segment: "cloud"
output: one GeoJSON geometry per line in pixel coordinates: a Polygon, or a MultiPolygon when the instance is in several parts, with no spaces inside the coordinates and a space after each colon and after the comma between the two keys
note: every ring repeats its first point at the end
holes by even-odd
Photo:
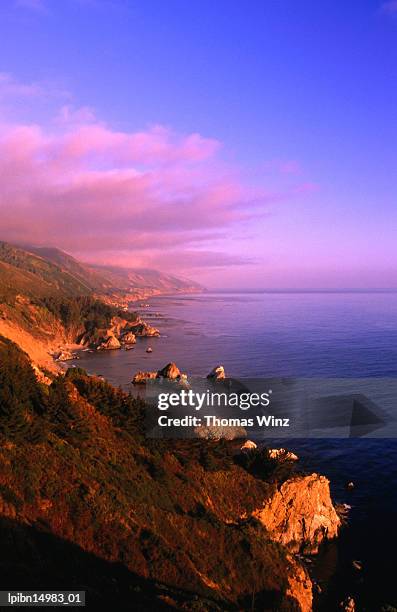
{"type": "Polygon", "coordinates": [[[18,125],[4,129],[0,139],[0,205],[2,209],[1,232],[15,240],[21,238],[28,233],[35,242],[60,242],[72,249],[85,243],[89,250],[95,242],[95,250],[130,246],[135,249],[143,249],[155,244],[195,242],[247,215],[243,205],[249,205],[241,187],[232,176],[225,174],[214,177],[207,163],[213,164],[217,143],[196,134],[181,136],[158,126],[144,132],[128,133],[116,132],[99,125],[81,125],[56,135],[47,133],[39,125],[18,125]]]}
{"type": "Polygon", "coordinates": [[[96,118],[95,111],[91,107],[85,106],[76,108],[71,105],[63,105],[60,109],[55,118],[55,122],[66,125],[76,124],[76,125],[89,123],[96,122],[96,118]]]}
{"type": "Polygon", "coordinates": [[[397,15],[397,0],[390,0],[386,2],[384,2],[381,6],[381,11],[386,14],[391,15],[397,15]]]}
{"type": "MultiPolygon", "coordinates": [[[[277,190],[269,190],[261,183],[249,184],[241,170],[225,162],[220,141],[196,133],[181,134],[164,125],[154,125],[139,131],[116,130],[99,120],[92,108],[63,105],[57,112],[55,118],[47,123],[12,121],[0,122],[0,240],[58,246],[87,260],[130,265],[146,265],[150,263],[169,269],[175,261],[175,269],[194,269],[239,266],[251,261],[249,250],[241,255],[232,253],[234,243],[245,232],[251,236],[259,219],[266,215],[270,205],[309,191],[311,186],[302,182],[277,190]]],[[[4,72],[0,77],[0,92],[12,98],[41,95],[39,85],[23,85],[4,72]]],[[[287,174],[292,166],[287,161],[287,174]]]]}

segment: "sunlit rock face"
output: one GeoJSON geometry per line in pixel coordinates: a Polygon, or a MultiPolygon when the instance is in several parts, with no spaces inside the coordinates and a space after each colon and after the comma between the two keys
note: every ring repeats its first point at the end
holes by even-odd
{"type": "Polygon", "coordinates": [[[331,539],[337,536],[341,525],[341,521],[332,502],[330,494],[329,481],[326,477],[314,473],[307,476],[300,476],[285,481],[275,493],[266,500],[262,508],[256,510],[253,514],[266,528],[273,539],[288,547],[293,552],[316,553],[324,539],[331,539]]]}

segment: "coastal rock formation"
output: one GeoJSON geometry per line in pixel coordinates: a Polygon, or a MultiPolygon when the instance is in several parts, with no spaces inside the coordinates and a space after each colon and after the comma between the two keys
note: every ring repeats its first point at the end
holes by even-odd
{"type": "Polygon", "coordinates": [[[131,345],[136,343],[136,338],[135,334],[130,331],[123,334],[122,339],[122,343],[131,345]]]}
{"type": "Polygon", "coordinates": [[[182,384],[186,383],[187,379],[186,375],[181,373],[179,369],[174,362],[170,362],[165,366],[161,369],[156,372],[151,371],[147,372],[139,371],[135,374],[133,380],[133,384],[145,384],[147,380],[156,379],[165,379],[169,381],[174,381],[182,384]]]}
{"type": "Polygon", "coordinates": [[[139,320],[136,324],[129,325],[128,330],[137,336],[144,337],[159,337],[160,333],[158,329],[154,327],[143,321],[139,320]]]}
{"type": "Polygon", "coordinates": [[[157,372],[149,371],[138,371],[134,376],[132,382],[132,383],[136,385],[139,384],[146,384],[147,380],[152,380],[157,378],[157,372]]]}
{"type": "Polygon", "coordinates": [[[313,554],[317,552],[320,545],[324,539],[331,539],[337,536],[341,525],[341,521],[335,509],[330,496],[329,481],[326,477],[314,473],[307,476],[299,476],[285,481],[270,498],[266,500],[262,508],[252,513],[264,525],[272,539],[286,546],[293,552],[303,552],[307,554],[313,554]]]}
{"type": "Polygon", "coordinates": [[[97,350],[109,350],[120,349],[121,347],[120,341],[114,336],[112,335],[102,341],[97,348],[97,350]]]}
{"type": "Polygon", "coordinates": [[[62,362],[72,360],[76,358],[76,355],[70,351],[66,349],[63,349],[53,355],[56,361],[60,361],[62,362]]]}
{"type": "Polygon", "coordinates": [[[181,373],[179,369],[174,362],[170,362],[160,370],[158,371],[157,376],[160,377],[166,378],[170,380],[175,380],[180,379],[181,375],[181,373]]]}
{"type": "Polygon", "coordinates": [[[298,456],[294,453],[283,448],[278,448],[280,449],[270,449],[268,450],[269,458],[279,460],[280,462],[285,461],[298,461],[298,456]]]}
{"type": "MultiPolygon", "coordinates": [[[[286,591],[286,596],[292,598],[297,603],[299,612],[312,612],[313,594],[312,596],[313,585],[306,569],[290,554],[287,558],[291,568],[288,578],[288,587],[286,591]]],[[[288,604],[281,608],[287,612],[293,608],[288,604]]]]}
{"type": "Polygon", "coordinates": [[[240,450],[243,452],[249,452],[249,451],[257,449],[257,444],[254,442],[250,440],[246,440],[244,444],[242,446],[240,450]]]}
{"type": "Polygon", "coordinates": [[[219,366],[214,367],[212,371],[207,375],[207,379],[216,380],[224,380],[225,378],[225,371],[223,366],[219,364],[219,366]]]}

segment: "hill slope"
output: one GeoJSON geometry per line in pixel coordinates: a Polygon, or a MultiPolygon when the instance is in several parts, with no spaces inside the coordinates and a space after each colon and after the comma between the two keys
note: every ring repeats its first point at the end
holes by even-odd
{"type": "Polygon", "coordinates": [[[57,294],[59,297],[85,295],[92,290],[84,278],[73,275],[70,271],[39,255],[16,246],[5,242],[0,242],[0,300],[3,301],[8,298],[19,294],[27,296],[40,298],[57,294]]]}
{"type": "MultiPolygon", "coordinates": [[[[254,513],[278,495],[277,465],[268,481],[255,477],[235,462],[230,446],[222,442],[149,440],[144,437],[143,420],[145,407],[142,402],[79,370],[70,369],[65,377],[57,377],[48,388],[38,384],[25,355],[12,343],[0,337],[0,544],[3,551],[0,568],[9,588],[26,589],[51,588],[85,589],[91,609],[98,609],[98,601],[113,593],[113,609],[159,610],[173,608],[182,610],[269,610],[310,612],[312,599],[310,578],[300,560],[270,534],[254,513]]],[[[303,497],[305,504],[291,502],[285,510],[287,528],[310,523],[310,517],[315,514],[318,533],[325,531],[317,512],[332,507],[326,483],[313,474],[321,488],[313,494],[306,484],[306,478],[295,476],[284,481],[303,497]]],[[[279,530],[286,530],[283,520],[279,530]]]]}
{"type": "Polygon", "coordinates": [[[203,289],[198,283],[172,275],[163,273],[156,270],[146,269],[125,268],[116,266],[96,266],[80,262],[68,254],[56,248],[28,246],[28,250],[50,261],[97,293],[111,294],[117,292],[124,292],[141,296],[162,293],[186,292],[199,291],[203,289]]]}

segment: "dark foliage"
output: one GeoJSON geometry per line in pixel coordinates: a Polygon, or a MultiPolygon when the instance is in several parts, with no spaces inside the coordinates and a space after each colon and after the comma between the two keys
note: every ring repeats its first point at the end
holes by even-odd
{"type": "Polygon", "coordinates": [[[89,377],[82,368],[70,368],[67,372],[66,379],[72,381],[75,386],[83,397],[102,414],[111,418],[115,426],[121,428],[130,433],[138,434],[143,433],[145,403],[141,400],[133,397],[122,390],[115,388],[106,381],[93,377],[89,377]]]}
{"type": "Polygon", "coordinates": [[[269,457],[269,448],[262,448],[252,449],[244,453],[241,453],[235,456],[235,462],[255,477],[268,482],[282,481],[288,478],[294,470],[295,466],[294,462],[269,457]]]}
{"type": "Polygon", "coordinates": [[[45,396],[41,387],[38,383],[26,355],[12,342],[6,338],[0,337],[0,435],[13,441],[18,441],[23,439],[40,440],[39,428],[34,416],[42,413],[45,402],[45,396]]]}
{"type": "Polygon", "coordinates": [[[79,327],[82,321],[86,332],[94,332],[95,330],[109,327],[112,317],[119,316],[128,321],[134,322],[137,317],[136,313],[127,312],[105,303],[90,296],[79,296],[71,298],[47,297],[43,298],[42,302],[51,313],[61,320],[62,324],[68,329],[79,327]]]}

